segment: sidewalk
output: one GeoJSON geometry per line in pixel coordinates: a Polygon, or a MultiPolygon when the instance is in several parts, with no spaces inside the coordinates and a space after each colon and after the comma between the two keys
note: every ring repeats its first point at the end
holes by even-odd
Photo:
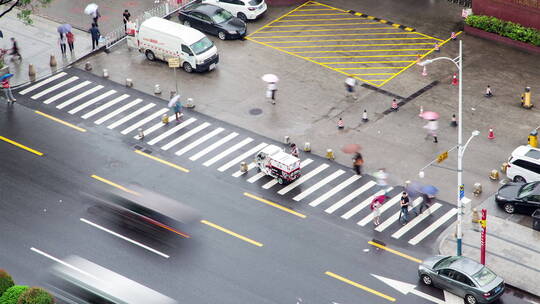
{"type": "MultiPolygon", "coordinates": [[[[479,212],[483,208],[488,209],[486,251],[486,265],[496,273],[504,278],[507,284],[540,297],[537,279],[540,275],[540,232],[531,229],[531,218],[527,216],[506,214],[496,206],[493,196],[486,200],[477,208],[479,212]]],[[[480,232],[473,229],[471,218],[468,214],[464,217],[463,240],[463,255],[478,261],[480,257],[480,232]]],[[[456,245],[456,240],[454,236],[455,226],[446,230],[446,235],[439,245],[439,253],[446,255],[455,255],[456,245]]]]}
{"type": "Polygon", "coordinates": [[[69,65],[85,55],[91,53],[91,39],[89,33],[73,28],[72,32],[75,36],[75,40],[74,44],[75,50],[73,54],[69,54],[69,49],[66,57],[62,57],[58,41],[59,35],[56,29],[60,24],[35,15],[31,16],[34,22],[32,25],[26,25],[19,20],[16,16],[18,10],[14,10],[0,18],[0,29],[2,30],[4,38],[0,39],[0,47],[5,48],[11,48],[11,43],[10,38],[15,37],[18,43],[23,60],[20,63],[18,60],[12,61],[9,55],[5,55],[5,64],[9,65],[10,71],[14,75],[11,81],[11,86],[16,86],[24,84],[30,81],[28,74],[29,64],[33,64],[36,71],[36,80],[49,75],[55,71],[69,65]],[[57,61],[57,65],[54,69],[49,65],[50,59],[50,55],[54,55],[57,61]]]}

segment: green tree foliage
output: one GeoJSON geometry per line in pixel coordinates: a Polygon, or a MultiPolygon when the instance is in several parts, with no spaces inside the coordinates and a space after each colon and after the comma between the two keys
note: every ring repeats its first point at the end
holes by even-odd
{"type": "Polygon", "coordinates": [[[12,10],[17,7],[18,8],[17,17],[26,24],[32,24],[33,22],[30,16],[39,8],[49,4],[54,0],[0,0],[0,4],[4,10],[0,12],[0,18],[12,10]]]}
{"type": "Polygon", "coordinates": [[[13,286],[14,286],[14,282],[12,278],[5,270],[1,269],[0,270],[0,296],[9,288],[13,286]]]}
{"type": "Polygon", "coordinates": [[[6,290],[2,295],[0,298],[0,304],[17,304],[19,298],[21,294],[25,292],[29,287],[28,286],[20,285],[14,285],[6,290]]]}
{"type": "Polygon", "coordinates": [[[513,39],[514,40],[531,44],[536,46],[540,46],[540,31],[534,28],[525,27],[519,24],[508,21],[505,21],[491,16],[477,15],[470,15],[465,20],[466,24],[472,27],[513,39]]]}
{"type": "Polygon", "coordinates": [[[33,287],[28,289],[22,294],[21,294],[18,300],[17,304],[53,304],[56,302],[55,301],[53,297],[50,293],[43,289],[38,287],[33,287]]]}

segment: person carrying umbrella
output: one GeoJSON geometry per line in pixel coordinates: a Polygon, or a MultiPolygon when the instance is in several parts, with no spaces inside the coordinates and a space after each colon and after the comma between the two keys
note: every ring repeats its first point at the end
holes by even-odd
{"type": "Polygon", "coordinates": [[[67,39],[65,35],[64,34],[60,34],[59,42],[61,50],[62,56],[65,56],[66,54],[66,49],[67,39]]]}
{"type": "Polygon", "coordinates": [[[427,130],[427,132],[426,139],[427,139],[431,136],[433,137],[434,141],[434,143],[438,143],[437,134],[438,126],[438,122],[439,114],[435,112],[427,111],[428,112],[423,112],[421,117],[426,120],[428,120],[427,124],[422,127],[427,130]]]}
{"type": "Polygon", "coordinates": [[[14,74],[5,74],[0,78],[1,80],[3,89],[8,105],[12,104],[17,101],[16,100],[13,95],[11,89],[10,85],[9,80],[13,75],[14,74]]]}
{"type": "Polygon", "coordinates": [[[169,107],[173,108],[175,115],[177,121],[181,121],[180,120],[182,109],[182,105],[180,101],[180,95],[178,94],[174,94],[174,95],[171,93],[172,96],[168,104],[169,107]]]}
{"type": "Polygon", "coordinates": [[[380,223],[380,212],[379,208],[384,204],[386,197],[385,195],[379,195],[374,198],[370,205],[371,211],[372,209],[373,219],[373,224],[377,227],[380,223]]]}
{"type": "Polygon", "coordinates": [[[272,74],[266,74],[262,76],[262,80],[266,82],[267,82],[267,86],[266,97],[271,99],[271,103],[275,105],[275,99],[276,95],[278,78],[276,75],[272,74]]]}
{"type": "Polygon", "coordinates": [[[437,188],[431,185],[426,185],[421,187],[420,191],[422,199],[422,201],[418,209],[418,211],[415,211],[415,215],[422,214],[422,213],[424,209],[429,211],[429,207],[430,208],[432,204],[432,200],[438,192],[437,188]]]}
{"type": "Polygon", "coordinates": [[[75,37],[74,39],[74,35],[71,31],[66,33],[67,42],[71,53],[73,53],[74,49],[74,43],[75,37]]]}

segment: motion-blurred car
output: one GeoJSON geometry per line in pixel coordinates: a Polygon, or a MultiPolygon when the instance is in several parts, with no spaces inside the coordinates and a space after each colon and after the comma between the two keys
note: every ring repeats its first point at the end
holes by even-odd
{"type": "Polygon", "coordinates": [[[264,0],[203,0],[203,3],[213,4],[222,8],[230,12],[235,16],[243,20],[244,21],[257,19],[265,13],[267,9],[267,6],[264,0]]]}
{"type": "Polygon", "coordinates": [[[425,259],[418,269],[418,274],[422,282],[426,285],[438,287],[464,298],[467,304],[485,304],[494,302],[504,293],[505,287],[504,280],[482,264],[463,256],[443,256],[439,255],[425,259]]]}
{"type": "Polygon", "coordinates": [[[495,197],[496,204],[506,212],[510,214],[517,212],[521,213],[532,214],[535,210],[540,208],[540,182],[524,183],[517,183],[511,182],[502,186],[498,191],[495,197]]]}
{"type": "Polygon", "coordinates": [[[229,11],[214,5],[208,4],[195,3],[195,4],[186,6],[186,7],[179,11],[179,21],[183,24],[216,36],[222,40],[243,38],[247,32],[245,22],[238,18],[233,16],[229,11]]]}

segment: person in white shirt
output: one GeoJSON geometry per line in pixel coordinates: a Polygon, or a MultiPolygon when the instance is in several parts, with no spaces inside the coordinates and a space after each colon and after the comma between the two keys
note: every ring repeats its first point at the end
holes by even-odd
{"type": "Polygon", "coordinates": [[[277,84],[274,82],[269,82],[267,88],[267,97],[272,99],[271,100],[272,104],[275,104],[275,100],[277,88],[277,84]]]}
{"type": "Polygon", "coordinates": [[[346,97],[351,97],[356,100],[357,98],[358,97],[354,94],[356,88],[355,88],[357,84],[357,80],[350,75],[349,75],[345,81],[346,95],[346,97]]]}

